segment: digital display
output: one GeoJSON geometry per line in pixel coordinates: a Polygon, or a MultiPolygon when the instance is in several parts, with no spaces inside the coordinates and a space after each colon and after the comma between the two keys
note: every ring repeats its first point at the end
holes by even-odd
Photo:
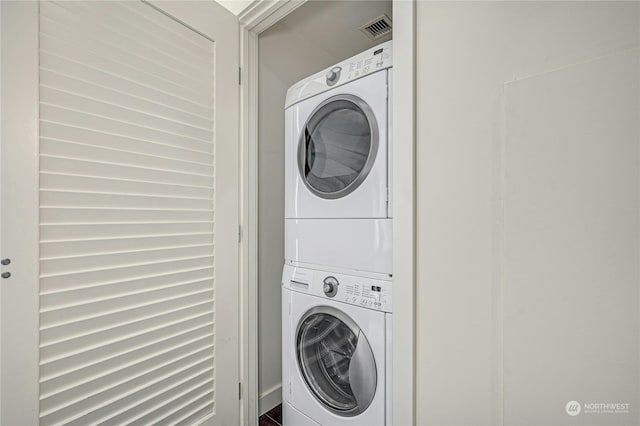
{"type": "Polygon", "coordinates": [[[374,56],[379,54],[383,52],[383,48],[381,48],[375,51],[374,52],[374,56]]]}
{"type": "Polygon", "coordinates": [[[371,291],[380,292],[381,292],[381,287],[377,286],[371,286],[371,291]]]}

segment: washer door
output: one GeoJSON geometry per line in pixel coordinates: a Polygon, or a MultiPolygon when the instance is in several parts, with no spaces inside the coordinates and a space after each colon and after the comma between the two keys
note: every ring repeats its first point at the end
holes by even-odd
{"type": "Polygon", "coordinates": [[[310,115],[300,135],[298,154],[299,171],[303,181],[310,191],[321,198],[334,199],[343,197],[354,191],[365,179],[373,166],[378,148],[378,129],[374,114],[369,106],[361,98],[351,95],[336,95],[322,102],[310,115]]]}
{"type": "Polygon", "coordinates": [[[337,309],[325,306],[311,308],[302,318],[297,329],[296,350],[299,369],[306,384],[313,395],[325,408],[338,415],[348,417],[355,416],[365,411],[371,403],[375,394],[377,382],[377,372],[374,356],[367,338],[352,319],[337,309]]]}

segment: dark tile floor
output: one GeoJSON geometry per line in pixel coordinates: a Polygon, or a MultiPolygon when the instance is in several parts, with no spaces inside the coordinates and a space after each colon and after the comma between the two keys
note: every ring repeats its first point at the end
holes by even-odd
{"type": "Polygon", "coordinates": [[[282,405],[280,404],[269,411],[263,415],[259,419],[259,426],[282,426],[282,405]]]}

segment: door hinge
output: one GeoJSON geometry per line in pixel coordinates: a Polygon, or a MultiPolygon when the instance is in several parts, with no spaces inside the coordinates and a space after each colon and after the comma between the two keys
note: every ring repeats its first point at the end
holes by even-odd
{"type": "Polygon", "coordinates": [[[238,242],[240,243],[242,240],[242,229],[241,225],[238,225],[238,242]]]}
{"type": "Polygon", "coordinates": [[[239,66],[238,73],[238,84],[241,85],[242,79],[242,70],[239,66]]]}
{"type": "Polygon", "coordinates": [[[238,396],[239,400],[241,400],[242,394],[242,389],[241,382],[239,382],[238,385],[238,396]]]}

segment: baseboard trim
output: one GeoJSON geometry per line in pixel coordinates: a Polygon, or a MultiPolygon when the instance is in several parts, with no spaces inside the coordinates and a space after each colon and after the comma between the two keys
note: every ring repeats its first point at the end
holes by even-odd
{"type": "Polygon", "coordinates": [[[277,384],[277,385],[259,394],[259,400],[258,404],[259,408],[259,415],[262,415],[281,403],[282,401],[282,384],[277,384]]]}

